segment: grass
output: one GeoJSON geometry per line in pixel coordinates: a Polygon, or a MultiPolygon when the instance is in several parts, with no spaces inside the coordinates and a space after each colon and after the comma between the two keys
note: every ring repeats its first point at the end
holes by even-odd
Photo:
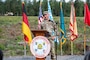
{"type": "MultiPolygon", "coordinates": [[[[24,41],[23,40],[22,25],[22,16],[0,16],[0,49],[2,49],[4,53],[5,56],[12,56],[21,55],[25,55],[23,54],[24,50],[23,45],[18,44],[18,42],[24,41]]],[[[77,21],[78,33],[78,37],[74,42],[74,47],[75,51],[74,49],[74,54],[83,54],[83,45],[81,45],[82,48],[81,49],[76,45],[81,44],[83,44],[82,40],[83,41],[84,40],[83,36],[84,38],[84,28],[83,17],[77,17],[77,21]]],[[[69,17],[65,17],[65,24],[67,36],[67,41],[63,46],[63,54],[68,55],[66,54],[70,54],[70,40],[68,36],[70,35],[68,35],[69,31],[69,26],[70,18],[69,17]]],[[[30,25],[30,29],[37,29],[38,21],[38,17],[36,16],[28,16],[29,23],[30,25]]],[[[86,26],[86,36],[88,40],[90,40],[90,34],[89,36],[90,31],[90,27],[86,26]]],[[[58,18],[56,15],[54,18],[55,22],[59,22],[60,19],[58,15],[58,18]]],[[[28,44],[27,47],[27,55],[32,55],[30,51],[28,44]]],[[[58,45],[58,54],[60,54],[60,45],[58,45]]],[[[90,45],[89,41],[88,43],[86,44],[90,45]]],[[[59,28],[59,23],[58,26],[59,28]]]]}

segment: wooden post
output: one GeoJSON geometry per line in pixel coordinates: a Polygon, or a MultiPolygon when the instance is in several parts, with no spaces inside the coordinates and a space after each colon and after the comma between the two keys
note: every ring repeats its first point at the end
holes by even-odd
{"type": "Polygon", "coordinates": [[[26,42],[18,42],[19,45],[23,45],[24,47],[24,56],[26,56],[26,42]]]}
{"type": "Polygon", "coordinates": [[[62,38],[60,41],[60,45],[61,53],[61,57],[63,55],[62,50],[62,38]]]}
{"type": "Polygon", "coordinates": [[[84,25],[84,55],[86,52],[86,25],[84,25]]]}
{"type": "Polygon", "coordinates": [[[26,56],[26,41],[24,44],[24,56],[26,56]]]}
{"type": "Polygon", "coordinates": [[[71,55],[73,55],[73,41],[71,41],[71,55]]]}

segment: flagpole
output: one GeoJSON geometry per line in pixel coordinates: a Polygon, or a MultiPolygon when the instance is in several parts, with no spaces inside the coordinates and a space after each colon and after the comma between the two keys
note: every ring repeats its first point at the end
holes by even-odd
{"type": "MultiPolygon", "coordinates": [[[[61,53],[61,57],[63,55],[62,50],[62,39],[61,37],[60,43],[61,53]]],[[[61,0],[60,5],[61,10],[62,8],[62,0],[61,0]]]]}
{"type": "Polygon", "coordinates": [[[23,40],[25,41],[24,46],[24,56],[26,56],[26,40],[28,44],[29,42],[29,46],[32,39],[31,32],[29,28],[28,18],[27,17],[25,9],[24,2],[22,4],[22,14],[23,12],[22,16],[23,20],[22,27],[22,32],[24,33],[24,37],[23,40]],[[27,38],[28,38],[28,39],[27,40],[27,38]]]}
{"type": "Polygon", "coordinates": [[[23,45],[24,49],[24,56],[26,56],[26,43],[23,37],[24,44],[23,42],[24,47],[23,45]]]}
{"type": "MultiPolygon", "coordinates": [[[[71,55],[73,55],[73,41],[71,39],[71,55]]],[[[73,2],[73,0],[71,0],[71,5],[73,2]]],[[[72,7],[71,6],[71,8],[72,8],[72,7]]]]}
{"type": "Polygon", "coordinates": [[[63,55],[62,50],[62,38],[60,41],[60,45],[61,53],[61,57],[63,55]]]}
{"type": "Polygon", "coordinates": [[[73,55],[73,41],[71,41],[71,55],[73,55]]]}
{"type": "Polygon", "coordinates": [[[84,23],[84,55],[86,52],[86,25],[84,23]]]}
{"type": "MultiPolygon", "coordinates": [[[[24,44],[23,42],[24,48],[24,56],[26,56],[26,43],[23,37],[24,44]]],[[[24,26],[23,28],[24,24],[22,24],[22,30],[24,34],[25,30],[24,32],[25,27],[24,26]]],[[[24,7],[24,2],[22,2],[22,9],[23,9],[22,11],[25,10],[24,7]]],[[[23,16],[23,20],[24,20],[24,17],[26,16],[21,15],[23,16]]],[[[25,21],[23,21],[23,22],[24,22],[25,21]]]]}
{"type": "Polygon", "coordinates": [[[56,43],[56,60],[57,60],[57,41],[56,43]]]}
{"type": "MultiPolygon", "coordinates": [[[[86,52],[86,25],[84,23],[84,55],[86,52]]],[[[86,10],[84,6],[85,11],[84,9],[84,21],[85,19],[85,14],[86,14],[85,10],[86,10]]],[[[84,5],[86,2],[85,0],[84,5]]]]}
{"type": "Polygon", "coordinates": [[[23,42],[24,47],[23,45],[24,49],[24,56],[26,56],[26,43],[23,37],[24,44],[23,42]]]}
{"type": "Polygon", "coordinates": [[[24,56],[26,56],[26,41],[24,44],[24,56]]]}

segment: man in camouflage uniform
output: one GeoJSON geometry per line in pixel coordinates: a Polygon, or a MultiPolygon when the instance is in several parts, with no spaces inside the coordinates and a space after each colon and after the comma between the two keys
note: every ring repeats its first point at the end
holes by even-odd
{"type": "Polygon", "coordinates": [[[45,37],[47,37],[51,44],[51,58],[52,60],[56,60],[55,51],[55,42],[54,44],[55,35],[54,31],[56,31],[56,24],[52,21],[49,19],[49,15],[48,11],[44,11],[43,16],[44,19],[41,23],[41,29],[47,30],[49,32],[45,35],[48,35],[45,37]],[[54,34],[53,35],[53,33],[54,33],[54,34]]]}

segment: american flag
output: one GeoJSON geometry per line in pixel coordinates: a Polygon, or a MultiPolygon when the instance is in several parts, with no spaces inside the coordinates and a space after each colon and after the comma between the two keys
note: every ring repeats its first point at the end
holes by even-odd
{"type": "Polygon", "coordinates": [[[38,23],[38,29],[41,29],[41,23],[43,19],[42,11],[41,4],[41,0],[40,2],[39,12],[38,23]]]}

